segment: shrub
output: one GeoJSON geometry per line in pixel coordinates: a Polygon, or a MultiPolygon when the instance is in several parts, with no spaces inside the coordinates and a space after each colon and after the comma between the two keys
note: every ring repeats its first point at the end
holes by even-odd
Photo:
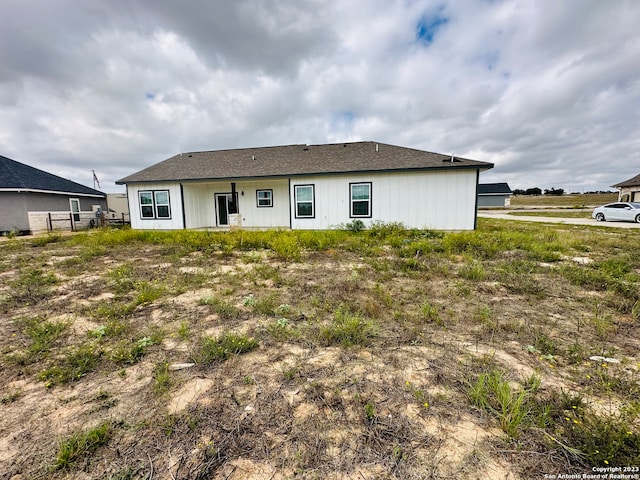
{"type": "Polygon", "coordinates": [[[366,227],[363,221],[358,219],[356,219],[352,221],[343,225],[343,229],[356,233],[361,231],[365,229],[366,227]]]}

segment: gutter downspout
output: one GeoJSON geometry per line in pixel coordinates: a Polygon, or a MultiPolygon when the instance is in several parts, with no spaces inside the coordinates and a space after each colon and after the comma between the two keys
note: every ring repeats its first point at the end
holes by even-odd
{"type": "Polygon", "coordinates": [[[292,200],[291,183],[291,179],[289,176],[288,181],[288,190],[289,210],[289,227],[291,231],[292,229],[292,200]]]}
{"type": "Polygon", "coordinates": [[[478,207],[479,199],[478,195],[479,185],[479,179],[480,169],[476,169],[476,181],[475,196],[475,200],[474,221],[474,230],[477,230],[478,216],[478,207]]]}
{"type": "Polygon", "coordinates": [[[181,207],[182,211],[183,230],[186,230],[186,216],[185,211],[184,196],[183,185],[184,184],[180,183],[181,207]]]}

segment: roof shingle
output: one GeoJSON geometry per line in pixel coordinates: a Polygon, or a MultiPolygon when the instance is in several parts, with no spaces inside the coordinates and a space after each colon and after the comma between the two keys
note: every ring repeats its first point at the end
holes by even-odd
{"type": "Polygon", "coordinates": [[[0,155],[0,189],[13,190],[36,190],[49,192],[66,193],[106,197],[104,193],[77,183],[35,168],[0,155]]]}
{"type": "Polygon", "coordinates": [[[182,153],[119,180],[117,184],[157,181],[172,181],[207,180],[241,178],[291,176],[326,174],[375,172],[457,168],[488,169],[494,166],[490,163],[455,157],[452,163],[451,156],[375,142],[362,142],[316,145],[293,145],[182,153]]]}
{"type": "Polygon", "coordinates": [[[478,184],[478,194],[482,195],[493,194],[499,194],[504,195],[513,193],[507,183],[494,183],[490,184],[478,184]]]}
{"type": "Polygon", "coordinates": [[[618,187],[618,188],[623,187],[640,186],[640,174],[637,175],[627,180],[611,186],[615,188],[618,187]]]}

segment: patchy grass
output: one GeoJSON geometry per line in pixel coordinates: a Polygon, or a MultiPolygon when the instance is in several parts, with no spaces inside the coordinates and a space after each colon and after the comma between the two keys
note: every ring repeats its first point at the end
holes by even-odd
{"type": "Polygon", "coordinates": [[[250,352],[258,347],[258,342],[254,339],[242,334],[231,333],[229,332],[215,338],[206,336],[201,338],[199,346],[192,355],[192,359],[196,362],[205,365],[226,360],[234,355],[240,355],[250,352]]]}
{"type": "Polygon", "coordinates": [[[107,444],[109,440],[112,427],[108,421],[96,427],[88,430],[75,433],[68,438],[60,442],[59,448],[53,468],[54,470],[67,469],[71,468],[77,461],[84,457],[92,455],[98,448],[107,444]]]}
{"type": "Polygon", "coordinates": [[[640,381],[640,232],[559,225],[538,225],[479,219],[478,231],[449,233],[406,229],[398,223],[323,232],[302,231],[162,232],[99,229],[36,244],[18,238],[0,243],[0,363],[1,437],[13,439],[0,454],[0,469],[7,477],[62,478],[79,475],[94,478],[232,478],[239,475],[255,478],[539,478],[548,475],[591,473],[593,467],[639,465],[640,381]],[[85,425],[109,426],[103,434],[85,425]]]}

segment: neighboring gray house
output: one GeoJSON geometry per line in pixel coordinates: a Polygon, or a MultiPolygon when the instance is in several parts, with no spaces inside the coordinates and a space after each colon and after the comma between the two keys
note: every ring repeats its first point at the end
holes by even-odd
{"type": "Polygon", "coordinates": [[[369,141],[362,142],[316,145],[296,145],[182,153],[115,182],[127,186],[132,229],[226,228],[237,226],[254,228],[329,229],[358,219],[369,226],[372,222],[400,222],[408,227],[448,230],[470,230],[476,227],[477,187],[480,172],[492,168],[494,164],[369,141]]]}
{"type": "Polygon", "coordinates": [[[41,231],[86,228],[95,221],[97,209],[105,211],[107,207],[106,194],[85,186],[4,157],[0,155],[0,233],[4,234],[9,232],[26,233],[36,233],[41,231]]]}
{"type": "Polygon", "coordinates": [[[489,184],[478,184],[478,207],[504,207],[509,206],[512,193],[513,193],[507,183],[493,183],[489,184]]]}
{"type": "Polygon", "coordinates": [[[627,180],[611,186],[614,188],[619,188],[619,202],[640,202],[640,173],[634,177],[627,180]]]}

